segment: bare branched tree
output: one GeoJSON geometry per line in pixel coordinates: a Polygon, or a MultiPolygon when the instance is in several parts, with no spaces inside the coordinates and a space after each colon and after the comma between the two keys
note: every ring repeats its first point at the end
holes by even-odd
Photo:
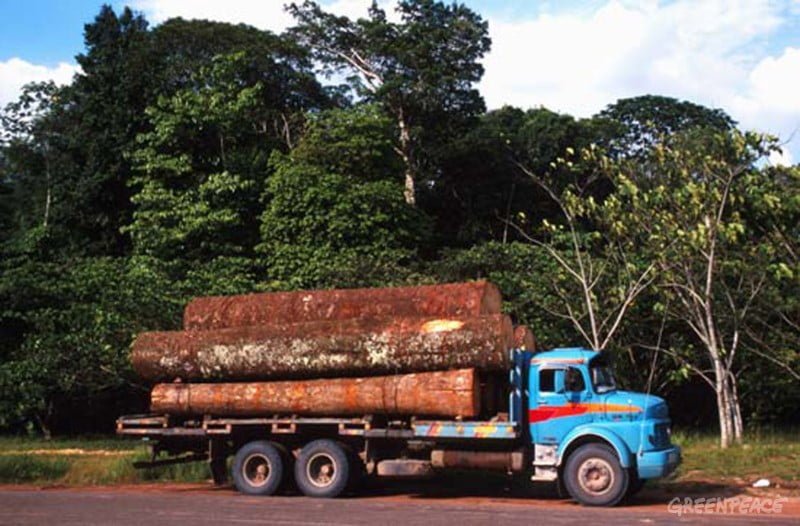
{"type": "Polygon", "coordinates": [[[567,282],[580,292],[576,298],[564,285],[564,281],[555,276],[551,277],[554,291],[560,299],[560,309],[547,309],[552,315],[569,321],[581,335],[589,347],[596,350],[605,349],[613,342],[634,302],[654,281],[655,264],[638,265],[633,262],[622,245],[614,242],[600,232],[594,233],[600,238],[587,243],[586,232],[580,230],[579,224],[580,220],[596,220],[602,218],[602,209],[594,206],[594,200],[568,190],[560,194],[540,176],[534,173],[521,163],[516,163],[518,168],[545,191],[558,208],[564,221],[564,228],[548,225],[553,235],[543,239],[535,236],[514,221],[508,223],[527,241],[545,250],[563,271],[568,278],[567,282]]]}

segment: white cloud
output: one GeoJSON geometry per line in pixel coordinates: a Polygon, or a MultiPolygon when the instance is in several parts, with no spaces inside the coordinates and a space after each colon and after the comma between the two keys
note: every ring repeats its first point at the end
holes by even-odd
{"type": "MultiPolygon", "coordinates": [[[[279,33],[294,23],[293,18],[283,9],[291,0],[132,0],[133,7],[144,12],[148,20],[158,23],[173,17],[182,17],[188,19],[204,19],[234,23],[242,23],[279,33]]],[[[372,0],[336,0],[332,2],[324,2],[326,10],[353,18],[365,16],[372,0]]],[[[390,1],[384,0],[378,3],[385,7],[390,5],[390,1]]],[[[387,9],[387,15],[392,18],[393,9],[387,9]]]]}
{"type": "Polygon", "coordinates": [[[800,97],[797,92],[800,88],[800,49],[787,47],[779,57],[768,56],[759,61],[749,74],[742,92],[733,97],[729,104],[730,110],[741,122],[745,126],[778,135],[782,140],[789,141],[786,147],[795,155],[788,158],[800,156],[800,97]]]}
{"type": "Polygon", "coordinates": [[[131,5],[134,9],[143,11],[150,22],[159,23],[174,17],[181,17],[189,19],[206,19],[234,23],[243,23],[264,29],[279,32],[292,24],[292,18],[284,9],[284,2],[280,0],[227,0],[223,1],[215,0],[134,0],[131,5]]]}
{"type": "Polygon", "coordinates": [[[800,133],[791,136],[800,126],[800,49],[787,47],[777,56],[769,56],[766,51],[767,39],[776,33],[791,14],[790,3],[761,0],[709,0],[702,2],[691,0],[632,2],[610,0],[593,10],[541,14],[528,19],[489,18],[493,49],[485,61],[486,73],[480,87],[489,107],[495,108],[507,103],[527,108],[540,105],[579,116],[592,115],[617,99],[650,93],[670,96],[724,109],[743,126],[780,135],[784,139],[792,139],[780,160],[785,162],[800,153],[800,133]]]}
{"type": "Polygon", "coordinates": [[[787,47],[781,56],[776,58],[769,56],[760,61],[752,71],[749,76],[752,98],[759,101],[766,106],[775,110],[795,113],[800,112],[800,97],[798,93],[800,89],[800,48],[787,47]]]}
{"type": "Polygon", "coordinates": [[[15,57],[0,63],[0,107],[16,99],[22,86],[30,82],[53,81],[60,85],[67,84],[71,81],[73,76],[79,69],[77,65],[62,62],[54,67],[33,64],[22,59],[15,57]]]}
{"type": "Polygon", "coordinates": [[[785,148],[783,148],[779,151],[771,152],[768,158],[769,163],[774,166],[791,166],[793,163],[793,157],[789,151],[785,148]]]}
{"type": "Polygon", "coordinates": [[[678,0],[670,3],[648,2],[628,3],[612,0],[590,13],[565,13],[554,15],[541,15],[531,20],[511,21],[489,19],[494,50],[486,60],[486,75],[481,87],[491,108],[507,103],[523,106],[544,104],[577,114],[593,113],[617,98],[651,92],[716,101],[731,84],[746,76],[754,58],[752,52],[758,38],[774,30],[782,22],[769,3],[764,1],[738,2],[735,8],[727,1],[705,1],[678,0]]]}

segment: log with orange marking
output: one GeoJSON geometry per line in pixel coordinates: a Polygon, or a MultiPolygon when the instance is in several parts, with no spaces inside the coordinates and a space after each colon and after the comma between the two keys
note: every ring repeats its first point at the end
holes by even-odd
{"type": "Polygon", "coordinates": [[[473,368],[449,371],[362,378],[345,378],[268,382],[179,384],[156,384],[151,393],[151,411],[157,413],[200,415],[204,414],[234,416],[262,415],[275,413],[314,416],[322,415],[407,414],[447,417],[473,418],[481,412],[477,374],[473,368]]]}
{"type": "Polygon", "coordinates": [[[355,318],[387,317],[391,316],[404,317],[416,316],[433,318],[470,317],[501,313],[502,301],[500,291],[494,284],[484,281],[407,287],[316,290],[250,294],[246,295],[199,297],[192,299],[186,307],[184,314],[184,328],[188,330],[204,330],[272,324],[349,320],[355,318]]]}

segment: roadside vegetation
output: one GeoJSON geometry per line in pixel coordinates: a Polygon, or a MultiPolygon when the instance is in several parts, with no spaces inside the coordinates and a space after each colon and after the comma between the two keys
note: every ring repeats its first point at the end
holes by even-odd
{"type": "Polygon", "coordinates": [[[1,438],[0,443],[0,483],[12,484],[83,485],[130,484],[152,482],[200,482],[209,479],[207,464],[201,462],[140,470],[133,467],[133,462],[150,459],[150,455],[146,446],[139,442],[109,439],[84,439],[54,440],[11,438],[1,438]]]}
{"type": "Polygon", "coordinates": [[[785,430],[752,432],[747,435],[743,444],[724,449],[718,448],[718,438],[713,434],[692,432],[686,433],[676,433],[673,437],[673,441],[682,447],[684,458],[673,481],[666,483],[705,482],[750,486],[754,482],[762,478],[770,481],[770,487],[800,489],[800,442],[797,438],[797,431],[785,430]]]}

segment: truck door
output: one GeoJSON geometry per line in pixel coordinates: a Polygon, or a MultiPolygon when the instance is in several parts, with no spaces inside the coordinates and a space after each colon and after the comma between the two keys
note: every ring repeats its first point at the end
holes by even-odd
{"type": "Polygon", "coordinates": [[[593,419],[591,399],[592,395],[588,387],[589,383],[584,368],[571,366],[546,366],[531,367],[529,378],[530,391],[528,416],[531,436],[535,444],[558,444],[575,426],[589,422],[593,419]]]}

